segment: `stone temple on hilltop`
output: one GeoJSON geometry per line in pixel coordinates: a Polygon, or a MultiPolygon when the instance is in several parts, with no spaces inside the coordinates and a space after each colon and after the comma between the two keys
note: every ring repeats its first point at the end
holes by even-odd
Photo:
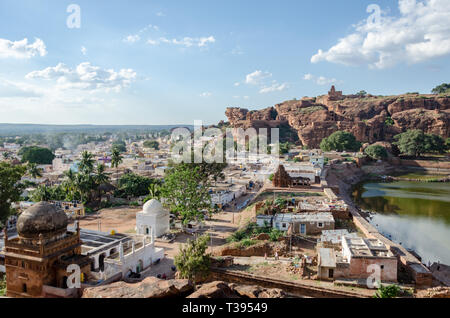
{"type": "Polygon", "coordinates": [[[153,233],[155,237],[160,237],[170,231],[170,215],[168,211],[163,208],[161,204],[158,200],[152,199],[144,204],[143,211],[136,213],[136,234],[149,235],[149,233],[153,233]]]}

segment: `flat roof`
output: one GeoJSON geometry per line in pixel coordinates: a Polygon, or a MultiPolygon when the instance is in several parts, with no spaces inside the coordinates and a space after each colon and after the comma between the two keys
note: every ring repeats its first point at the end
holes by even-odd
{"type": "Polygon", "coordinates": [[[300,213],[296,214],[290,213],[280,213],[275,215],[274,217],[274,221],[277,222],[334,222],[334,219],[332,213],[324,212],[322,213],[300,213]]]}
{"type": "Polygon", "coordinates": [[[333,268],[336,267],[336,259],[335,254],[333,249],[329,248],[320,248],[319,251],[320,262],[320,266],[325,267],[329,267],[333,268]]]}

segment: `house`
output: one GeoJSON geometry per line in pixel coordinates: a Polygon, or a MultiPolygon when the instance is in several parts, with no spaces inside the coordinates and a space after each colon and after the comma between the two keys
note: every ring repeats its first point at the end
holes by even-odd
{"type": "Polygon", "coordinates": [[[397,282],[397,259],[384,243],[377,239],[370,239],[359,237],[351,237],[343,235],[341,242],[341,251],[331,248],[320,248],[318,255],[318,278],[327,280],[342,279],[365,279],[374,274],[374,265],[379,267],[380,278],[381,282],[397,282]]]}
{"type": "Polygon", "coordinates": [[[331,213],[303,213],[299,214],[287,213],[279,213],[274,216],[260,215],[257,216],[257,224],[261,227],[265,226],[265,224],[269,224],[273,227],[281,231],[290,231],[294,234],[307,235],[311,235],[320,233],[324,230],[329,230],[334,229],[335,223],[334,219],[331,213]]]}

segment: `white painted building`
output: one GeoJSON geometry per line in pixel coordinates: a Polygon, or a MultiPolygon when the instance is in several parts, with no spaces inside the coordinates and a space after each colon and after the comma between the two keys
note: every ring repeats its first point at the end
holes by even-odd
{"type": "Polygon", "coordinates": [[[136,234],[149,235],[153,232],[156,237],[159,237],[169,232],[170,230],[170,215],[168,211],[164,209],[159,201],[152,199],[144,204],[143,211],[136,213],[136,234]]]}

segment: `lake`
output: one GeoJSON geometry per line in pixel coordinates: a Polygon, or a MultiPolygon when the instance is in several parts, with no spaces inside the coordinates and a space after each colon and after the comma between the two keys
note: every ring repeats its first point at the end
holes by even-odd
{"type": "Polygon", "coordinates": [[[364,182],[359,184],[354,188],[353,195],[354,200],[361,208],[372,212],[370,223],[377,227],[380,233],[397,243],[401,243],[405,247],[415,250],[422,258],[423,263],[439,261],[446,264],[450,264],[450,183],[413,182],[409,181],[396,181],[394,182],[364,182]]]}

